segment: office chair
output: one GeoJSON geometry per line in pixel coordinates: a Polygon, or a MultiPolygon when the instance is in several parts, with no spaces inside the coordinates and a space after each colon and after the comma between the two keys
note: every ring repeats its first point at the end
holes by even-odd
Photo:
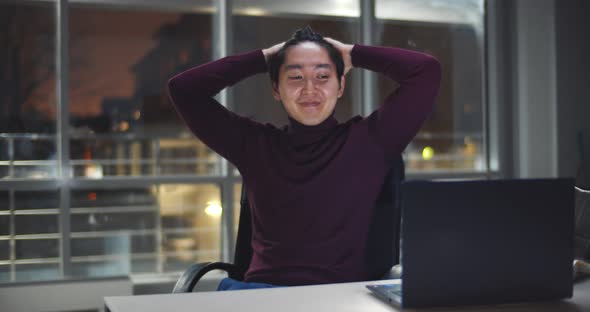
{"type": "MultiPolygon", "coordinates": [[[[400,235],[400,225],[401,215],[399,190],[401,182],[405,179],[405,167],[401,154],[395,161],[384,181],[375,206],[375,210],[369,231],[367,246],[367,264],[371,280],[395,278],[399,278],[401,273],[399,265],[400,235]]],[[[175,285],[172,293],[179,293],[192,292],[198,281],[208,272],[212,270],[222,270],[227,272],[229,277],[242,282],[245,274],[249,267],[252,255],[251,240],[252,235],[250,206],[248,201],[245,183],[243,184],[241,194],[241,204],[237,238],[233,263],[215,262],[209,262],[193,264],[184,272],[175,285]]]]}
{"type": "Polygon", "coordinates": [[[575,257],[582,260],[590,261],[590,166],[583,161],[577,173],[575,192],[575,257]]]}

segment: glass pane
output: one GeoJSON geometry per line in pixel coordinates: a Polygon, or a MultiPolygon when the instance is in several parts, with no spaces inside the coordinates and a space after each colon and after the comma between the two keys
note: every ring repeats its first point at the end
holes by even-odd
{"type": "MultiPolygon", "coordinates": [[[[406,167],[408,172],[479,172],[486,171],[484,148],[484,118],[483,70],[483,52],[481,43],[483,39],[483,1],[403,1],[377,1],[377,11],[383,19],[378,20],[378,44],[421,51],[435,56],[441,63],[444,70],[441,87],[433,112],[427,120],[416,137],[405,150],[406,167]]],[[[378,81],[378,90],[379,104],[389,94],[397,88],[397,84],[381,76],[378,81]]]]}
{"type": "Polygon", "coordinates": [[[131,267],[132,273],[152,273],[157,271],[157,261],[154,257],[154,259],[132,259],[132,262],[131,267]]]}
{"type": "Polygon", "coordinates": [[[57,233],[59,232],[59,224],[58,215],[16,215],[15,218],[15,235],[32,234],[57,233]]]}
{"type": "Polygon", "coordinates": [[[214,261],[219,260],[221,241],[220,236],[221,192],[216,184],[166,184],[147,188],[73,190],[72,195],[71,251],[75,276],[107,276],[115,274],[126,274],[130,272],[160,272],[177,267],[166,264],[175,259],[176,263],[183,263],[183,270],[190,264],[196,261],[214,261]]]}
{"type": "Polygon", "coordinates": [[[220,233],[214,229],[202,229],[195,233],[185,233],[187,234],[169,233],[165,234],[163,244],[164,242],[164,251],[168,254],[192,254],[196,251],[201,254],[213,254],[215,258],[207,259],[207,261],[211,261],[220,260],[218,259],[220,252],[220,241],[219,239],[220,233]]]}
{"type": "Polygon", "coordinates": [[[176,174],[185,175],[189,174],[202,175],[222,175],[221,162],[221,158],[203,143],[197,139],[192,138],[172,139],[162,139],[158,142],[159,156],[160,156],[158,168],[161,175],[172,175],[176,174]]]}
{"type": "Polygon", "coordinates": [[[15,209],[18,210],[41,209],[60,209],[60,193],[58,190],[44,191],[38,191],[32,190],[30,191],[15,191],[15,209]]]}
{"type": "Polygon", "coordinates": [[[123,253],[130,253],[130,239],[129,235],[117,235],[119,236],[95,238],[71,238],[71,252],[72,256],[80,256],[105,255],[123,253]]]}
{"type": "Polygon", "coordinates": [[[199,261],[219,261],[221,241],[220,231],[222,207],[221,202],[221,193],[218,185],[210,185],[201,184],[197,185],[163,185],[159,187],[159,197],[163,231],[162,248],[166,255],[164,270],[178,270],[174,263],[182,263],[183,271],[188,264],[199,261]]]}
{"type": "Polygon", "coordinates": [[[3,1],[0,5],[0,44],[2,48],[0,52],[0,178],[42,178],[55,176],[55,115],[56,111],[55,78],[55,14],[54,3],[33,1],[3,1]]]}
{"type": "Polygon", "coordinates": [[[72,226],[71,227],[72,232],[105,231],[138,230],[155,229],[155,219],[158,213],[154,212],[139,212],[117,213],[99,213],[77,214],[72,214],[71,219],[72,226]]]}
{"type": "Polygon", "coordinates": [[[21,240],[16,240],[16,259],[33,259],[52,258],[56,258],[60,256],[59,247],[59,240],[55,239],[26,239],[21,240]]]}
{"type": "Polygon", "coordinates": [[[359,0],[325,0],[321,1],[311,0],[287,1],[257,0],[234,0],[234,13],[253,15],[287,14],[291,15],[295,14],[346,17],[360,17],[360,5],[359,0]]]}
{"type": "Polygon", "coordinates": [[[18,139],[14,139],[14,160],[22,160],[31,161],[39,159],[41,154],[45,158],[54,157],[53,155],[55,148],[55,143],[53,138],[46,137],[40,136],[42,137],[36,137],[25,139],[20,138],[18,139]]]}
{"type": "Polygon", "coordinates": [[[137,206],[149,208],[155,208],[157,204],[157,198],[152,188],[147,188],[129,188],[107,189],[75,190],[71,191],[71,204],[72,208],[108,208],[112,206],[121,207],[119,206],[130,207],[137,206]]]}
{"type": "Polygon", "coordinates": [[[156,187],[128,187],[126,188],[117,188],[73,190],[71,194],[72,213],[71,218],[71,232],[72,275],[80,277],[94,277],[130,274],[132,265],[131,258],[134,253],[152,253],[156,251],[156,242],[158,221],[158,201],[156,187]]]}
{"type": "Polygon", "coordinates": [[[132,273],[151,273],[157,271],[157,259],[136,259],[127,255],[123,254],[118,256],[118,259],[109,261],[89,261],[84,259],[80,260],[75,260],[72,264],[72,275],[78,277],[84,278],[89,277],[103,277],[117,275],[126,275],[132,273]]]}
{"type": "Polygon", "coordinates": [[[154,155],[153,154],[152,141],[148,139],[140,139],[136,137],[108,137],[104,138],[86,138],[72,139],[70,154],[73,160],[72,163],[75,177],[83,177],[97,179],[107,176],[150,175],[155,171],[154,155]]]}
{"type": "Polygon", "coordinates": [[[0,190],[0,211],[7,210],[11,209],[10,208],[10,201],[9,192],[7,191],[0,190]]]}
{"type": "Polygon", "coordinates": [[[124,253],[152,253],[156,252],[156,238],[153,236],[139,235],[141,236],[123,235],[125,234],[106,237],[88,238],[71,238],[71,255],[76,257],[81,256],[110,255],[124,253]]]}
{"type": "Polygon", "coordinates": [[[72,199],[71,232],[113,231],[136,230],[145,230],[152,231],[155,229],[157,221],[157,197],[152,188],[123,188],[119,189],[107,189],[77,190],[71,192],[72,199]]]}
{"type": "Polygon", "coordinates": [[[126,275],[130,273],[130,261],[129,257],[123,257],[119,260],[115,261],[83,262],[77,263],[71,263],[71,271],[73,276],[78,277],[101,277],[121,275],[126,275]]]}
{"type": "Polygon", "coordinates": [[[107,176],[132,176],[177,174],[198,175],[220,174],[218,167],[219,157],[193,138],[169,101],[166,90],[166,81],[175,74],[211,59],[212,16],[210,12],[185,14],[171,11],[145,11],[103,7],[73,5],[70,12],[70,55],[71,69],[70,109],[72,126],[71,155],[75,177],[96,178],[107,176]]]}
{"type": "Polygon", "coordinates": [[[0,236],[3,236],[10,235],[10,216],[8,215],[0,215],[0,236]]]}
{"type": "Polygon", "coordinates": [[[10,266],[8,265],[0,265],[0,282],[9,282],[10,280],[10,266]]]}
{"type": "Polygon", "coordinates": [[[0,260],[9,260],[10,258],[10,241],[8,240],[0,240],[0,260]]]}
{"type": "Polygon", "coordinates": [[[484,8],[484,1],[480,0],[375,0],[375,14],[378,19],[385,19],[403,21],[408,21],[432,23],[480,23],[484,8]]]}
{"type": "MultiPolygon", "coordinates": [[[[334,38],[347,43],[359,41],[356,35],[358,27],[358,21],[353,19],[331,19],[301,16],[302,17],[282,17],[235,15],[233,19],[234,39],[234,50],[239,53],[268,47],[272,45],[289,39],[296,30],[309,25],[316,31],[325,36],[334,38]]],[[[268,75],[257,75],[240,82],[233,89],[233,100],[232,109],[239,114],[263,122],[269,122],[278,127],[288,124],[287,115],[282,105],[274,100],[271,94],[271,83],[268,75]],[[237,99],[248,99],[242,102],[237,99]]],[[[343,96],[338,101],[335,112],[335,117],[341,122],[347,121],[356,113],[352,103],[358,102],[354,95],[360,95],[357,86],[360,79],[360,72],[352,70],[346,77],[345,91],[343,96]]]]}
{"type": "Polygon", "coordinates": [[[219,249],[216,251],[207,251],[196,253],[186,253],[179,255],[166,255],[163,270],[166,272],[182,272],[186,270],[192,264],[200,262],[204,262],[219,261],[220,255],[219,249]]]}
{"type": "Polygon", "coordinates": [[[15,267],[17,281],[33,281],[54,280],[60,278],[60,269],[59,264],[49,263],[47,264],[20,264],[15,267]]]}

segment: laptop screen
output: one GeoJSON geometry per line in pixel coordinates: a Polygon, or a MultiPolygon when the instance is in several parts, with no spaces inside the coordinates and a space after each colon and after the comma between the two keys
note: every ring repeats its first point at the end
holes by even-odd
{"type": "Polygon", "coordinates": [[[443,182],[409,181],[402,184],[402,248],[403,282],[402,287],[404,306],[420,306],[504,303],[570,297],[572,293],[574,179],[537,179],[527,180],[447,181],[443,182]]]}

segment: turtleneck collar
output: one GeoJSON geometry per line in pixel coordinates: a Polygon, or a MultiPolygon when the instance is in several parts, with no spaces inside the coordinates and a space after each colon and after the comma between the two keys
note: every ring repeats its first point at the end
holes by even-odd
{"type": "Polygon", "coordinates": [[[340,149],[346,141],[348,131],[348,127],[341,127],[333,113],[319,124],[314,126],[307,126],[288,116],[289,122],[284,131],[285,136],[275,136],[278,140],[275,151],[279,154],[272,158],[273,163],[272,166],[276,169],[277,173],[290,180],[298,183],[303,181],[307,181],[323,170],[338,153],[340,149]]]}
{"type": "Polygon", "coordinates": [[[314,133],[319,131],[322,132],[325,130],[329,130],[338,124],[337,120],[334,116],[334,114],[332,114],[318,125],[310,126],[305,125],[288,116],[289,121],[289,125],[287,128],[287,134],[291,134],[314,133]]]}

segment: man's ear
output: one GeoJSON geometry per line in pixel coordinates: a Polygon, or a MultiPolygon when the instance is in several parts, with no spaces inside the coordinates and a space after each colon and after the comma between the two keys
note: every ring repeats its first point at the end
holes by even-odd
{"type": "Polygon", "coordinates": [[[345,77],[343,74],[340,81],[340,84],[338,92],[338,98],[340,98],[343,94],[345,87],[345,77]]]}
{"type": "Polygon", "coordinates": [[[272,90],[272,94],[275,100],[279,101],[281,100],[279,91],[278,90],[278,84],[276,82],[272,82],[271,85],[272,90]]]}

